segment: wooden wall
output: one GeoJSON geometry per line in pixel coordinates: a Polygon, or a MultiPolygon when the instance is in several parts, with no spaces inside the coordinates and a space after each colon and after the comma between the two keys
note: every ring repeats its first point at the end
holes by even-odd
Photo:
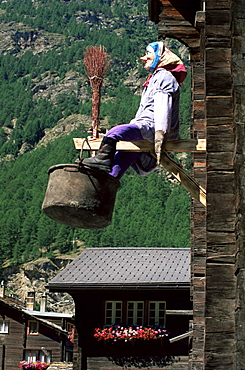
{"type": "Polygon", "coordinates": [[[12,313],[10,309],[5,310],[1,307],[1,315],[5,315],[4,319],[9,321],[9,334],[0,334],[0,347],[1,345],[0,358],[1,370],[17,370],[19,362],[23,359],[23,346],[25,338],[24,331],[24,319],[14,311],[12,313]]]}
{"type": "Polygon", "coordinates": [[[236,190],[234,160],[235,156],[235,134],[232,73],[231,63],[232,53],[231,20],[231,0],[224,0],[219,3],[214,0],[206,0],[205,46],[206,102],[207,136],[207,244],[206,283],[205,328],[205,369],[235,369],[235,315],[236,293],[235,259],[236,253],[236,190]]]}
{"type": "MultiPolygon", "coordinates": [[[[191,290],[193,305],[193,339],[189,367],[191,369],[202,369],[204,365],[205,311],[206,266],[206,209],[200,203],[193,199],[191,209],[191,290]]],[[[192,88],[192,136],[200,138],[206,138],[205,100],[205,74],[202,50],[203,42],[203,29],[200,28],[200,47],[198,52],[194,51],[190,49],[191,58],[192,88]]],[[[206,153],[200,154],[196,153],[192,155],[192,176],[206,189],[206,153]]]]}
{"type": "Polygon", "coordinates": [[[245,185],[244,181],[245,177],[245,166],[244,147],[245,133],[244,129],[245,121],[245,78],[244,74],[245,68],[245,5],[243,0],[236,0],[231,2],[231,11],[233,16],[231,28],[232,34],[232,70],[233,92],[235,120],[236,143],[235,168],[236,200],[235,199],[237,220],[236,227],[236,244],[237,242],[235,271],[237,279],[235,310],[235,343],[236,347],[235,369],[244,369],[245,349],[245,293],[244,289],[245,285],[245,185]]]}
{"type": "MultiPolygon", "coordinates": [[[[112,355],[122,357],[127,355],[128,357],[147,356],[156,356],[160,357],[168,354],[177,355],[188,355],[188,338],[172,344],[165,344],[162,346],[160,342],[150,341],[146,341],[143,346],[142,341],[140,346],[136,345],[132,348],[132,343],[117,343],[117,346],[113,345],[105,347],[104,342],[98,342],[93,336],[94,332],[94,328],[104,326],[105,304],[105,300],[131,300],[135,301],[158,300],[166,301],[166,306],[167,310],[190,310],[192,307],[188,289],[164,290],[165,289],[139,290],[133,290],[128,291],[118,290],[79,291],[79,293],[71,293],[75,302],[76,312],[75,316],[76,320],[76,326],[79,336],[79,345],[81,349],[81,353],[76,359],[74,366],[74,370],[89,370],[95,368],[89,365],[89,358],[93,359],[92,364],[98,357],[98,362],[103,358],[106,363],[106,358],[112,355]]],[[[179,315],[168,315],[166,319],[166,328],[170,333],[170,338],[189,331],[189,320],[193,317],[186,315],[187,316],[179,315]]]]}
{"type": "Polygon", "coordinates": [[[25,348],[30,349],[36,349],[40,351],[41,347],[45,347],[46,350],[51,351],[52,357],[52,362],[55,361],[61,361],[63,360],[62,356],[63,346],[63,339],[59,332],[44,325],[40,323],[39,324],[39,334],[37,335],[27,335],[26,338],[25,348]]]}
{"type": "MultiPolygon", "coordinates": [[[[191,62],[192,84],[192,111],[191,136],[194,138],[206,139],[206,133],[205,91],[205,73],[204,52],[205,38],[204,31],[205,15],[202,9],[202,4],[197,0],[194,5],[195,15],[192,14],[192,19],[183,12],[182,8],[191,9],[191,3],[180,3],[169,0],[161,0],[162,6],[158,8],[161,12],[159,16],[158,30],[159,36],[176,38],[185,44],[189,48],[191,62]]],[[[205,307],[206,283],[206,210],[200,203],[193,199],[191,206],[191,290],[193,305],[193,335],[192,350],[190,354],[189,369],[204,369],[205,323],[205,307]]],[[[196,153],[192,155],[192,176],[206,189],[206,153],[196,153]]]]}
{"type": "MultiPolygon", "coordinates": [[[[23,360],[24,349],[41,350],[41,347],[45,347],[47,350],[52,352],[52,361],[63,361],[63,349],[65,341],[69,342],[66,336],[61,335],[59,331],[45,325],[40,322],[39,325],[39,335],[27,335],[27,331],[28,319],[32,318],[22,312],[7,305],[1,304],[0,309],[0,313],[9,323],[9,334],[0,334],[0,370],[17,370],[19,362],[23,360]]],[[[71,346],[68,342],[66,346],[71,346]]]]}
{"type": "MultiPolygon", "coordinates": [[[[199,32],[199,50],[193,48],[194,43],[187,38],[185,23],[181,19],[175,24],[169,20],[169,7],[174,2],[161,0],[162,4],[159,27],[159,34],[179,39],[189,46],[192,59],[193,95],[193,131],[205,136],[205,124],[207,143],[207,159],[198,155],[193,156],[193,175],[203,184],[206,179],[207,193],[207,213],[194,201],[192,207],[192,289],[194,313],[194,325],[193,348],[189,369],[243,369],[245,354],[245,305],[244,278],[245,266],[244,237],[245,223],[244,160],[245,82],[245,44],[244,39],[245,27],[245,5],[243,0],[206,0],[205,18],[202,29],[195,23],[195,27],[199,32]],[[169,4],[164,8],[165,1],[169,4]]],[[[188,34],[191,37],[193,31],[188,34]]]]}

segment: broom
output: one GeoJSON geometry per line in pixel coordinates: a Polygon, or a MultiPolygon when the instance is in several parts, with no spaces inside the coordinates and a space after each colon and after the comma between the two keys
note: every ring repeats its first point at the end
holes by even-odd
{"type": "Polygon", "coordinates": [[[109,66],[109,59],[104,47],[102,45],[98,46],[86,47],[84,54],[84,63],[85,71],[90,81],[90,84],[93,92],[92,95],[92,138],[98,138],[98,129],[100,120],[99,116],[100,112],[101,88],[103,83],[104,78],[109,66]]]}

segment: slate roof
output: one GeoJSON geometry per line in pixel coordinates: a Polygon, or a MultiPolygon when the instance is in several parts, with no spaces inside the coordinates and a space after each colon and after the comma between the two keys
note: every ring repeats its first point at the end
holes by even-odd
{"type": "Polygon", "coordinates": [[[69,291],[79,289],[99,289],[103,288],[114,289],[122,289],[151,288],[153,287],[160,288],[176,286],[181,287],[189,287],[190,283],[190,248],[110,248],[87,248],[63,270],[49,282],[49,289],[53,291],[69,291]]]}

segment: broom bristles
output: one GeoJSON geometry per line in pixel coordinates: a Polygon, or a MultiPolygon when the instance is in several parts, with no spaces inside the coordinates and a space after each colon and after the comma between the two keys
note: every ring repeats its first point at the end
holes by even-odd
{"type": "Polygon", "coordinates": [[[90,79],[94,79],[96,78],[103,79],[108,69],[109,65],[109,59],[104,47],[101,45],[99,46],[88,47],[85,49],[84,58],[84,62],[85,70],[87,74],[90,79]]]}

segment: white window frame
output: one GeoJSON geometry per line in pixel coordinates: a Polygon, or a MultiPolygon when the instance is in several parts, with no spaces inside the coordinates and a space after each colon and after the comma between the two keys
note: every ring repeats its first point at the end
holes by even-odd
{"type": "Polygon", "coordinates": [[[24,352],[24,360],[28,362],[33,362],[37,361],[37,352],[38,352],[37,350],[25,349],[24,352]]]}
{"type": "Polygon", "coordinates": [[[122,301],[105,301],[105,323],[106,325],[110,325],[121,324],[122,320],[122,301]],[[111,316],[108,316],[107,314],[108,308],[108,304],[112,304],[112,308],[110,309],[112,312],[111,316]],[[119,304],[121,305],[120,309],[116,307],[118,303],[119,304]],[[117,311],[120,311],[120,315],[118,317],[117,315],[117,311]]]}
{"type": "Polygon", "coordinates": [[[166,325],[166,301],[149,301],[148,304],[148,325],[152,325],[161,326],[165,327],[166,325]],[[152,316],[150,316],[150,311],[153,311],[149,309],[151,304],[155,304],[155,308],[154,310],[155,312],[154,319],[155,317],[154,324],[150,323],[150,321],[152,318],[152,316]],[[164,304],[164,315],[162,316],[160,316],[160,304],[164,304]],[[163,322],[160,322],[160,320],[163,320],[163,322]]]}
{"type": "Polygon", "coordinates": [[[34,349],[25,349],[24,352],[24,360],[28,362],[34,362],[39,361],[49,363],[51,363],[51,351],[46,351],[47,353],[46,355],[42,350],[34,349]]]}
{"type": "MultiPolygon", "coordinates": [[[[144,325],[144,301],[127,301],[127,325],[140,325],[140,326],[144,325]],[[133,306],[133,316],[129,315],[129,304],[132,304],[133,306]],[[138,312],[139,308],[138,309],[139,304],[142,304],[143,308],[139,311],[142,312],[142,316],[138,316],[138,312]],[[133,322],[129,322],[132,320],[133,318],[133,322]]],[[[131,308],[130,311],[132,311],[131,308]]]]}
{"type": "Polygon", "coordinates": [[[0,334],[8,334],[9,332],[9,322],[8,320],[0,319],[0,334]]]}
{"type": "Polygon", "coordinates": [[[39,350],[38,354],[39,360],[39,361],[47,363],[51,363],[51,351],[43,350],[39,350]]]}

